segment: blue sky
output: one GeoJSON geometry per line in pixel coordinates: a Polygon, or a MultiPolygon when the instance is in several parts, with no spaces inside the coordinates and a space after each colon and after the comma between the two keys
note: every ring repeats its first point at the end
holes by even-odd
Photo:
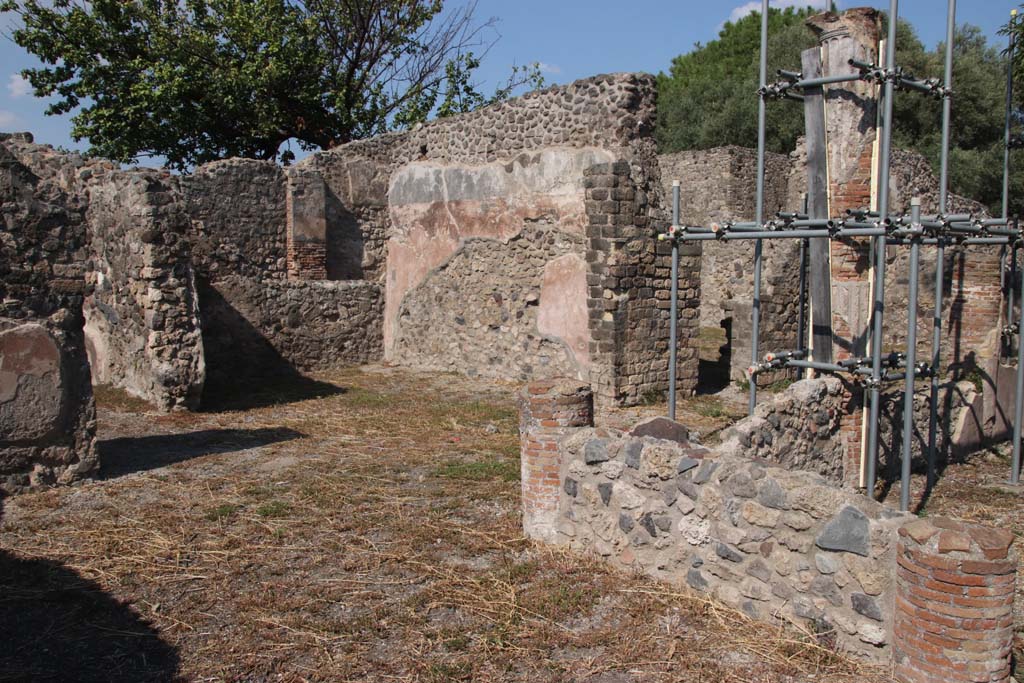
{"type": "MultiPolygon", "coordinates": [[[[760,6],[760,2],[700,0],[634,0],[630,3],[606,0],[478,0],[476,15],[480,21],[495,17],[498,40],[478,73],[483,91],[490,92],[506,78],[512,65],[540,62],[548,84],[565,83],[599,73],[623,71],[656,72],[667,69],[673,56],[689,51],[695,43],[713,40],[724,22],[760,6]]],[[[31,130],[38,141],[80,150],[88,145],[70,140],[70,116],[44,117],[45,101],[34,98],[18,72],[37,63],[6,37],[0,37],[0,131],[31,130]]],[[[996,34],[1017,3],[1006,0],[960,0],[956,21],[978,25],[993,43],[1002,46],[1006,41],[996,34]]],[[[945,37],[945,3],[941,0],[905,0],[900,3],[900,14],[914,25],[925,44],[932,48],[945,37]]],[[[772,6],[802,5],[822,6],[827,0],[772,0],[772,6]]],[[[839,1],[841,8],[867,4],[887,9],[888,2],[839,1]]],[[[7,28],[11,18],[1,17],[0,24],[7,28]]],[[[458,4],[457,0],[449,0],[449,6],[458,4]]]]}

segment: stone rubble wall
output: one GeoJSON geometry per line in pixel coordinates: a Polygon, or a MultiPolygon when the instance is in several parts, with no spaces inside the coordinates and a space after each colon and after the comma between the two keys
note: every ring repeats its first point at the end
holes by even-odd
{"type": "MultiPolygon", "coordinates": [[[[861,409],[848,379],[831,376],[797,381],[778,394],[762,393],[754,415],[743,419],[726,429],[722,435],[723,447],[745,457],[761,459],[794,470],[806,470],[820,475],[835,486],[856,487],[859,480],[859,457],[853,462],[844,461],[850,436],[841,428],[843,416],[861,409]]],[[[941,464],[946,458],[975,450],[980,442],[978,435],[981,420],[976,401],[978,393],[972,383],[961,382],[952,385],[942,384],[938,394],[939,414],[937,434],[937,452],[941,464]]],[[[902,383],[892,383],[883,391],[879,425],[879,451],[878,478],[898,481],[902,454],[903,402],[902,383]]],[[[929,428],[930,382],[923,380],[918,383],[915,393],[912,445],[912,465],[915,471],[925,471],[929,428]]]]}
{"type": "Polygon", "coordinates": [[[29,487],[69,482],[94,474],[99,467],[95,447],[95,410],[83,332],[82,303],[88,291],[85,277],[88,254],[84,199],[78,188],[78,171],[88,163],[76,155],[73,166],[65,163],[54,150],[33,145],[31,135],[0,135],[0,381],[0,493],[12,493],[29,487]]]}
{"type": "Polygon", "coordinates": [[[599,556],[616,565],[707,594],[755,619],[788,622],[834,647],[877,664],[893,662],[901,681],[919,683],[938,672],[933,667],[949,664],[951,680],[1006,680],[1012,636],[1013,582],[1017,564],[1010,533],[939,518],[925,520],[894,511],[854,491],[837,487],[818,473],[794,468],[813,467],[814,444],[792,443],[798,456],[788,458],[781,445],[788,441],[818,441],[817,428],[832,429],[837,422],[830,408],[844,392],[835,379],[798,382],[776,412],[755,416],[712,451],[691,442],[686,427],[659,417],[640,423],[628,432],[592,426],[592,397],[587,386],[567,379],[530,383],[520,394],[524,529],[529,537],[599,556]],[[1000,675],[991,679],[969,677],[984,674],[1000,675]],[[795,402],[812,401],[796,409],[795,402]]]}
{"type": "Polygon", "coordinates": [[[643,392],[664,391],[667,384],[663,353],[667,345],[663,306],[665,275],[654,271],[666,262],[647,233],[665,214],[653,139],[655,86],[653,78],[639,73],[598,76],[534,93],[474,112],[431,122],[412,130],[347,144],[306,158],[297,167],[321,175],[326,188],[326,268],[384,282],[385,291],[384,347],[388,360],[419,367],[511,378],[565,374],[585,378],[592,375],[610,401],[638,401],[643,392]],[[588,197],[584,180],[588,167],[624,161],[629,182],[616,188],[614,212],[615,221],[595,229],[594,217],[613,215],[588,197]],[[362,253],[362,260],[338,258],[332,242],[362,253]],[[643,316],[656,313],[660,319],[654,336],[643,316]]]}
{"type": "MultiPolygon", "coordinates": [[[[811,633],[824,634],[843,650],[880,663],[890,658],[894,587],[893,572],[896,530],[906,519],[852,491],[838,489],[816,473],[790,470],[765,460],[747,457],[727,444],[712,451],[688,442],[681,426],[640,424],[631,433],[587,427],[546,426],[543,417],[523,412],[524,440],[543,441],[546,429],[557,429],[559,462],[558,503],[547,540],[598,555],[623,568],[641,570],[660,580],[685,584],[757,619],[784,619],[811,633]]],[[[526,412],[537,403],[523,398],[526,412]]],[[[563,390],[565,403],[576,395],[563,390]]],[[[533,462],[527,451],[525,469],[533,462]]]]}
{"type": "Polygon", "coordinates": [[[210,392],[237,385],[240,379],[251,381],[277,376],[293,375],[296,370],[321,370],[341,365],[370,363],[379,360],[382,346],[381,330],[382,298],[379,284],[363,281],[298,281],[272,280],[261,282],[240,276],[199,283],[199,295],[202,307],[203,341],[207,358],[210,392]]]}
{"type": "Polygon", "coordinates": [[[92,292],[85,304],[85,332],[94,382],[120,387],[164,410],[197,409],[206,375],[195,283],[187,237],[189,223],[175,179],[164,172],[140,170],[112,173],[89,182],[88,224],[91,261],[89,280],[92,292]]]}
{"type": "MultiPolygon", "coordinates": [[[[756,208],[756,150],[737,146],[663,154],[658,156],[667,206],[671,208],[672,182],[680,180],[680,219],[685,225],[705,226],[730,220],[753,221],[756,208]]],[[[725,303],[732,300],[749,304],[753,291],[753,242],[725,242],[702,241],[702,295],[700,305],[700,326],[717,328],[729,314],[725,303]]],[[[764,241],[762,293],[767,296],[777,293],[779,298],[796,298],[798,283],[793,282],[793,263],[798,256],[799,244],[796,240],[764,241]]],[[[773,218],[777,211],[800,211],[798,194],[796,205],[790,202],[789,190],[792,162],[786,155],[767,153],[766,160],[764,213],[766,219],[773,218]]],[[[773,317],[764,315],[765,323],[774,322],[773,317]]],[[[767,327],[762,330],[768,336],[767,327]]]]}
{"type": "MultiPolygon", "coordinates": [[[[317,178],[291,176],[274,163],[239,158],[208,163],[180,181],[186,208],[191,221],[190,234],[202,322],[202,336],[210,391],[216,392],[245,378],[254,379],[334,366],[374,362],[381,357],[382,294],[378,283],[360,280],[342,281],[299,279],[289,275],[289,246],[292,252],[292,267],[301,269],[304,264],[288,240],[289,193],[300,180],[316,187],[317,178]]],[[[302,276],[326,274],[312,263],[302,276]]]]}

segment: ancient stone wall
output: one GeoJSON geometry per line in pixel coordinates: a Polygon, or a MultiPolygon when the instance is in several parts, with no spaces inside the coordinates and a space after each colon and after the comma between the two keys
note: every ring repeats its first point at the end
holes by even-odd
{"type": "Polygon", "coordinates": [[[164,410],[198,408],[205,376],[205,366],[194,277],[187,238],[189,223],[175,179],[164,171],[116,171],[88,182],[89,207],[87,213],[91,265],[89,275],[91,293],[85,304],[85,334],[95,383],[116,385],[164,410]]]}
{"type": "Polygon", "coordinates": [[[892,510],[852,490],[840,488],[813,470],[821,467],[816,458],[843,465],[843,450],[827,443],[839,424],[836,402],[848,394],[836,379],[801,381],[775,403],[775,409],[747,419],[713,451],[691,443],[685,427],[661,417],[642,422],[628,432],[588,426],[590,398],[587,386],[567,379],[529,384],[520,396],[525,531],[531,537],[598,555],[613,563],[703,592],[755,619],[788,621],[835,644],[839,649],[877,663],[894,662],[902,681],[925,681],[936,666],[948,664],[956,681],[989,672],[1006,675],[1012,632],[1013,580],[1017,562],[1010,549],[1012,534],[942,519],[924,520],[892,510]]]}
{"type": "Polygon", "coordinates": [[[665,218],[652,135],[655,89],[651,76],[617,73],[537,92],[468,114],[432,122],[414,130],[347,144],[304,160],[298,167],[320,175],[326,188],[327,269],[385,282],[384,353],[389,360],[419,367],[515,378],[568,374],[585,379],[593,372],[615,375],[595,379],[612,401],[636,401],[645,392],[665,390],[666,314],[655,301],[667,296],[665,274],[659,271],[649,221],[665,218]],[[584,174],[589,167],[622,160],[629,181],[616,189],[614,212],[615,221],[595,230],[594,216],[609,218],[611,209],[585,197],[584,174]],[[347,245],[348,258],[339,257],[331,242],[347,245]],[[657,312],[660,322],[652,329],[643,316],[657,312]],[[598,355],[614,354],[601,360],[599,372],[594,370],[598,355]]]}
{"type": "Polygon", "coordinates": [[[31,135],[0,136],[0,371],[0,492],[9,493],[31,486],[68,482],[94,473],[98,466],[95,448],[95,411],[83,333],[82,303],[87,291],[85,276],[88,257],[84,199],[77,188],[78,174],[87,164],[78,156],[71,165],[56,159],[54,150],[32,145],[31,135]]]}
{"type": "Polygon", "coordinates": [[[241,379],[291,374],[303,370],[376,361],[381,355],[382,296],[380,286],[375,282],[323,280],[329,261],[322,239],[315,238],[325,230],[322,216],[327,199],[318,174],[284,171],[274,163],[234,158],[200,166],[193,175],[182,178],[181,186],[192,227],[190,231],[202,322],[202,336],[211,392],[217,392],[241,379]]]}
{"type": "MultiPolygon", "coordinates": [[[[782,618],[812,632],[829,634],[841,649],[878,662],[890,657],[891,643],[895,531],[906,519],[861,495],[837,488],[815,473],[792,470],[736,452],[728,443],[712,452],[688,442],[683,428],[660,418],[661,424],[643,422],[627,434],[616,430],[559,426],[557,508],[547,540],[597,554],[616,564],[707,593],[756,619],[782,618]]],[[[537,439],[545,423],[528,412],[523,415],[524,439],[537,439]]],[[[538,404],[524,400],[525,411],[538,404]]],[[[540,457],[552,458],[549,450],[541,450],[540,457]]],[[[534,454],[526,452],[524,469],[534,454]]]]}
{"type": "MultiPolygon", "coordinates": [[[[735,146],[663,154],[658,157],[667,206],[671,208],[671,183],[680,180],[680,218],[685,225],[705,226],[730,220],[754,221],[756,198],[756,150],[735,146]]],[[[703,242],[700,323],[701,327],[718,327],[727,315],[726,302],[732,300],[748,305],[753,298],[753,242],[711,242],[703,242]]],[[[792,281],[793,265],[799,245],[795,240],[764,241],[762,293],[768,297],[791,298],[796,289],[792,281]]],[[[766,220],[773,218],[778,211],[799,211],[800,196],[794,205],[789,196],[790,158],[769,152],[766,157],[764,212],[766,220]]],[[[775,325],[774,317],[764,316],[765,323],[775,325]]],[[[750,364],[746,356],[743,363],[750,364]]]]}
{"type": "Polygon", "coordinates": [[[229,159],[198,166],[193,174],[181,177],[181,188],[192,227],[189,237],[192,247],[192,257],[197,276],[212,281],[231,275],[239,275],[257,279],[284,278],[287,272],[285,177],[280,167],[273,162],[244,159],[229,159]]]}

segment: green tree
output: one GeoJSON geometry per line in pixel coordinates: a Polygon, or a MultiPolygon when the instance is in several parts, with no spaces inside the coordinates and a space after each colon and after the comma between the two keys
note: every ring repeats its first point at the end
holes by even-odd
{"type": "MultiPolygon", "coordinates": [[[[726,144],[755,146],[757,139],[757,98],[760,39],[760,13],[751,13],[735,22],[726,22],[717,39],[704,45],[698,43],[691,52],[674,58],[668,74],[658,74],[659,109],[656,135],[662,152],[671,152],[686,149],[705,149],[726,144]]],[[[777,69],[799,69],[801,52],[815,44],[815,39],[804,23],[813,10],[769,9],[768,80],[774,82],[777,69]]],[[[769,104],[767,115],[767,148],[772,151],[787,152],[793,149],[797,137],[803,134],[803,118],[801,109],[792,103],[769,104]]]]}
{"type": "Polygon", "coordinates": [[[23,72],[38,96],[55,96],[46,113],[58,115],[74,112],[72,137],[89,140],[91,153],[127,163],[141,156],[163,156],[178,170],[228,155],[287,160],[291,153],[280,148],[292,139],[305,149],[325,148],[420,122],[436,109],[447,115],[505,97],[519,84],[541,85],[537,68],[518,69],[492,99],[479,95],[470,77],[480,60],[471,50],[488,48],[482,33],[489,25],[473,21],[473,4],[446,13],[438,0],[0,0],[0,10],[15,16],[19,25],[10,34],[16,43],[41,60],[45,66],[23,72]]]}

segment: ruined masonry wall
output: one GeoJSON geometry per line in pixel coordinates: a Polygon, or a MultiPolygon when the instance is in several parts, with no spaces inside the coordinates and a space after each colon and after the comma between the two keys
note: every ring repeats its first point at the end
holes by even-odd
{"type": "Polygon", "coordinates": [[[652,77],[633,73],[600,76],[534,93],[471,113],[428,123],[411,131],[351,143],[309,157],[297,166],[320,174],[326,187],[326,269],[384,281],[386,292],[384,334],[386,358],[412,366],[514,378],[562,374],[585,378],[592,374],[624,373],[596,380],[611,401],[632,401],[649,388],[666,388],[665,367],[652,370],[653,357],[648,347],[665,342],[640,332],[642,310],[654,309],[656,286],[631,284],[635,278],[655,278],[655,273],[623,275],[627,270],[655,267],[654,243],[646,233],[652,220],[665,218],[653,140],[655,86],[652,77]],[[583,174],[589,167],[623,160],[628,179],[619,192],[630,195],[628,211],[616,204],[616,237],[593,230],[592,215],[610,215],[586,201],[583,174]],[[599,273],[592,262],[604,250],[616,250],[615,263],[601,263],[599,273]],[[333,244],[346,244],[363,258],[342,259],[333,244]],[[587,293],[600,287],[600,314],[596,317],[587,293]],[[473,303],[469,316],[458,310],[466,301],[473,303]],[[622,343],[617,359],[606,347],[622,343]],[[601,326],[606,315],[612,318],[612,332],[601,326]]]}
{"type": "MultiPolygon", "coordinates": [[[[639,426],[631,433],[585,427],[571,429],[558,425],[558,508],[550,513],[553,528],[547,539],[580,551],[593,552],[624,568],[640,570],[662,580],[680,583],[710,595],[758,620],[784,619],[813,632],[832,632],[839,648],[880,663],[890,657],[893,613],[895,531],[905,519],[863,496],[836,488],[815,473],[788,470],[763,460],[749,458],[725,446],[712,452],[689,443],[677,434],[671,440],[639,426]]],[[[524,439],[544,439],[545,422],[523,415],[524,439]]],[[[542,457],[552,459],[551,450],[542,449],[542,457]]]]}
{"type": "Polygon", "coordinates": [[[206,373],[193,271],[186,236],[189,224],[174,177],[158,171],[114,172],[89,182],[89,242],[92,261],[89,278],[92,291],[85,304],[85,331],[94,382],[116,385],[162,409],[197,409],[206,373]]]}
{"type": "MultiPolygon", "coordinates": [[[[923,519],[890,510],[858,493],[834,486],[818,474],[793,468],[807,467],[807,459],[785,462],[781,442],[794,439],[796,421],[750,418],[752,442],[730,437],[713,451],[689,443],[686,427],[659,417],[639,424],[629,432],[592,428],[588,386],[568,380],[530,383],[520,395],[524,529],[529,537],[596,554],[612,563],[705,593],[755,619],[788,621],[808,632],[828,637],[841,650],[879,664],[892,662],[900,682],[923,683],[941,675],[947,681],[1008,680],[1012,640],[1014,581],[1017,564],[1012,533],[938,518],[923,519]]],[[[813,399],[825,408],[844,391],[835,380],[798,382],[790,400],[813,399]]]]}
{"type": "Polygon", "coordinates": [[[77,156],[73,165],[64,163],[53,150],[32,145],[30,135],[0,136],[0,385],[0,493],[12,493],[32,486],[69,482],[92,474],[99,468],[95,447],[95,411],[83,333],[82,302],[86,294],[85,267],[88,258],[83,198],[77,190],[78,173],[87,163],[77,156]]]}
{"type": "MultiPolygon", "coordinates": [[[[192,243],[210,391],[215,392],[243,378],[293,374],[296,370],[373,362],[381,357],[382,297],[379,284],[364,281],[338,282],[289,278],[288,237],[289,190],[287,174],[273,162],[233,159],[203,165],[180,183],[191,222],[190,239],[192,243]]],[[[316,184],[304,191],[316,192],[316,184]]]]}

